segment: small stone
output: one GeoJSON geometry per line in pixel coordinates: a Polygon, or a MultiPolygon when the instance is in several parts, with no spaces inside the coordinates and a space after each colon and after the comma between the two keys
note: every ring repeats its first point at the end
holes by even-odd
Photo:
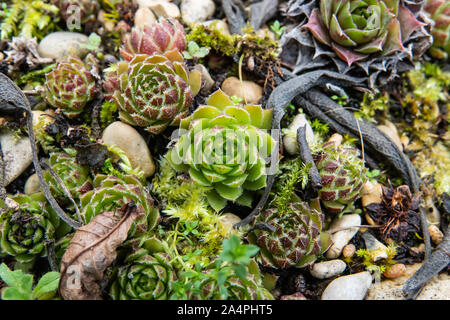
{"type": "Polygon", "coordinates": [[[258,36],[262,38],[269,38],[269,40],[274,41],[276,41],[276,37],[275,33],[270,30],[267,27],[265,28],[260,29],[256,32],[257,36],[258,36]]]}
{"type": "Polygon", "coordinates": [[[308,300],[302,293],[298,292],[295,293],[290,295],[285,295],[281,296],[280,300],[308,300]]]}
{"type": "Polygon", "coordinates": [[[229,230],[230,232],[235,224],[240,222],[241,220],[241,218],[236,215],[232,213],[226,213],[221,215],[220,220],[223,226],[229,230]]]}
{"type": "Polygon", "coordinates": [[[425,245],[426,244],[422,243],[419,246],[415,247],[411,247],[409,248],[412,253],[416,255],[418,255],[425,252],[425,245]]]}
{"type": "MultiPolygon", "coordinates": [[[[392,279],[386,279],[382,281],[374,283],[367,294],[366,300],[404,300],[405,298],[402,289],[405,283],[424,263],[416,263],[412,265],[406,265],[404,274],[402,276],[392,279]]],[[[437,276],[433,277],[424,287],[420,294],[418,295],[417,300],[450,300],[450,277],[445,271],[437,276]]]]}
{"type": "Polygon", "coordinates": [[[139,7],[139,8],[146,7],[148,8],[149,7],[153,5],[154,5],[155,2],[170,2],[173,0],[138,0],[136,1],[139,7]]]}
{"type": "Polygon", "coordinates": [[[401,142],[404,149],[405,150],[406,150],[410,140],[407,136],[402,136],[400,139],[401,142]]]}
{"type": "Polygon", "coordinates": [[[333,233],[331,236],[332,245],[326,253],[326,257],[329,259],[334,259],[338,257],[341,253],[344,247],[354,236],[358,232],[359,228],[352,226],[357,226],[361,225],[361,217],[357,214],[348,214],[344,215],[333,222],[329,229],[331,230],[334,229],[349,228],[333,233]]]}
{"type": "Polygon", "coordinates": [[[214,28],[220,31],[225,35],[231,35],[228,24],[225,21],[221,20],[209,20],[207,21],[201,23],[201,24],[207,27],[214,28]]]}
{"type": "Polygon", "coordinates": [[[177,5],[174,4],[164,0],[156,0],[152,1],[148,1],[148,3],[146,7],[153,11],[153,12],[157,17],[172,18],[176,19],[180,17],[180,11],[177,5]]]}
{"type": "Polygon", "coordinates": [[[306,126],[305,134],[307,143],[308,142],[309,146],[314,140],[314,133],[311,127],[304,114],[297,114],[289,126],[287,131],[283,138],[283,144],[284,148],[289,154],[293,155],[299,153],[299,149],[297,139],[297,130],[301,127],[306,126]]]}
{"type": "Polygon", "coordinates": [[[215,10],[215,3],[211,0],[182,0],[180,8],[181,8],[181,13],[183,21],[188,25],[199,23],[205,21],[209,17],[213,15],[215,10]]]}
{"type": "Polygon", "coordinates": [[[378,125],[377,128],[390,138],[396,145],[399,149],[401,151],[403,151],[403,146],[399,136],[398,133],[396,126],[391,122],[386,120],[383,125],[378,125]]]}
{"type": "Polygon", "coordinates": [[[343,273],[346,268],[346,263],[343,261],[339,259],[334,259],[336,260],[324,261],[326,262],[315,263],[310,271],[310,272],[312,276],[318,279],[326,279],[331,278],[340,274],[343,273]]]}
{"type": "Polygon", "coordinates": [[[4,182],[6,186],[20,176],[31,164],[33,159],[30,139],[27,137],[19,137],[14,134],[10,132],[5,132],[0,134],[0,145],[3,155],[3,159],[5,163],[5,178],[4,182]]]}
{"type": "Polygon", "coordinates": [[[148,25],[150,26],[156,22],[156,18],[154,14],[149,8],[145,7],[142,7],[137,10],[135,14],[134,21],[135,26],[142,30],[144,29],[144,25],[148,25]]]}
{"type": "Polygon", "coordinates": [[[382,185],[376,182],[367,181],[364,185],[362,190],[363,194],[362,199],[361,199],[363,207],[365,207],[369,205],[374,203],[378,204],[382,202],[383,196],[382,185]]]}
{"type": "Polygon", "coordinates": [[[54,110],[45,110],[47,111],[34,110],[33,112],[32,110],[33,118],[32,120],[34,131],[36,131],[37,126],[42,120],[42,123],[45,127],[46,124],[56,121],[49,115],[54,115],[54,110]]]}
{"type": "Polygon", "coordinates": [[[212,88],[215,83],[207,69],[203,64],[198,64],[193,68],[196,70],[200,72],[202,81],[201,87],[201,91],[202,93],[207,94],[212,88]]]}
{"type": "Polygon", "coordinates": [[[366,271],[358,273],[340,277],[332,281],[325,289],[321,296],[321,300],[363,300],[372,284],[372,277],[369,272],[366,271]]]}
{"type": "Polygon", "coordinates": [[[38,51],[41,57],[46,58],[61,59],[67,56],[74,56],[82,58],[88,53],[88,49],[81,47],[81,44],[89,44],[89,38],[85,35],[80,33],[72,32],[55,32],[50,34],[49,34],[41,40],[38,47],[38,51]]]}
{"type": "Polygon", "coordinates": [[[155,166],[150,152],[143,138],[134,128],[127,124],[117,121],[111,124],[104,130],[102,138],[103,142],[108,146],[114,145],[123,150],[129,159],[133,168],[138,168],[143,171],[145,177],[149,177],[153,175],[155,171],[155,166]]]}
{"type": "Polygon", "coordinates": [[[428,228],[428,231],[431,239],[435,245],[439,245],[442,241],[444,236],[442,232],[438,227],[434,225],[430,225],[428,228]]]}
{"type": "Polygon", "coordinates": [[[392,279],[400,277],[404,275],[406,271],[406,267],[404,264],[398,263],[396,264],[395,264],[385,271],[383,274],[386,278],[392,279]]]}
{"type": "Polygon", "coordinates": [[[337,133],[334,133],[328,140],[328,142],[334,142],[336,146],[340,146],[341,145],[343,140],[343,136],[337,133]]]}
{"type": "Polygon", "coordinates": [[[354,244],[347,244],[343,249],[342,254],[344,258],[352,258],[356,251],[356,248],[354,244]]]}
{"type": "Polygon", "coordinates": [[[24,193],[28,195],[30,195],[41,191],[40,183],[37,174],[32,174],[27,180],[24,187],[24,193]]]}
{"type": "Polygon", "coordinates": [[[222,90],[231,97],[234,96],[241,98],[243,104],[257,104],[262,97],[263,92],[263,88],[257,84],[251,81],[245,81],[245,80],[241,82],[238,78],[234,77],[229,77],[223,82],[222,86],[222,90]]]}
{"type": "Polygon", "coordinates": [[[389,257],[388,256],[387,252],[388,248],[378,240],[371,234],[369,232],[365,232],[361,234],[364,241],[367,249],[372,251],[373,253],[372,257],[374,262],[375,262],[381,259],[385,259],[389,257]]]}

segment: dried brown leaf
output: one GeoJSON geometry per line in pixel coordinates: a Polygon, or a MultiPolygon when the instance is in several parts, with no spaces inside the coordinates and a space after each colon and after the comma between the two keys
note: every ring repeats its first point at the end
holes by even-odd
{"type": "Polygon", "coordinates": [[[67,300],[101,300],[101,291],[99,283],[102,280],[105,269],[114,261],[117,255],[116,249],[126,240],[129,230],[136,219],[144,213],[138,211],[137,207],[133,204],[127,203],[114,212],[112,211],[106,211],[96,216],[86,225],[79,228],[72,239],[63,257],[61,265],[61,274],[59,286],[59,291],[62,297],[67,300]]]}

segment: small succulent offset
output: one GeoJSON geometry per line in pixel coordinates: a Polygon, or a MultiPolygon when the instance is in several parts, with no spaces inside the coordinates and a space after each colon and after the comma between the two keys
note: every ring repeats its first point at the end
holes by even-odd
{"type": "Polygon", "coordinates": [[[45,99],[47,103],[56,108],[60,108],[67,117],[74,118],[78,116],[84,109],[87,103],[95,98],[98,92],[98,88],[94,77],[84,62],[80,59],[76,57],[68,57],[67,60],[58,62],[54,70],[46,75],[45,90],[45,99]]]}
{"type": "Polygon", "coordinates": [[[274,228],[274,231],[257,229],[251,232],[248,237],[250,242],[256,244],[260,247],[261,251],[259,258],[263,266],[267,267],[284,269],[291,267],[303,267],[315,261],[317,256],[324,249],[328,248],[324,241],[323,248],[321,242],[326,240],[324,236],[320,237],[324,220],[324,216],[320,210],[320,205],[317,198],[311,205],[311,206],[304,202],[289,203],[287,212],[281,213],[275,208],[268,209],[256,217],[253,222],[255,226],[260,223],[264,223],[274,228]]]}
{"type": "Polygon", "coordinates": [[[429,51],[431,55],[435,58],[440,59],[447,59],[450,53],[450,2],[447,0],[428,0],[426,5],[424,9],[431,14],[431,18],[433,19],[435,24],[430,32],[433,36],[433,44],[429,51]]]}
{"type": "Polygon", "coordinates": [[[350,66],[354,62],[362,60],[373,54],[389,55],[397,51],[405,50],[403,43],[412,33],[415,29],[423,25],[414,16],[409,9],[401,5],[400,1],[372,0],[320,0],[320,9],[313,10],[308,22],[304,27],[310,30],[316,40],[331,47],[336,54],[350,66]]]}
{"type": "MultiPolygon", "coordinates": [[[[76,162],[75,158],[65,153],[52,153],[49,158],[48,163],[59,177],[60,177],[64,184],[70,192],[72,197],[75,199],[79,199],[82,194],[92,189],[92,180],[89,175],[89,168],[85,166],[81,166],[76,162]]],[[[49,186],[51,191],[54,196],[60,199],[65,199],[67,196],[62,189],[60,185],[48,170],[44,174],[44,178],[49,186]]]]}
{"type": "Polygon", "coordinates": [[[132,29],[131,34],[127,35],[124,46],[120,51],[123,58],[128,61],[131,61],[136,54],[144,54],[149,55],[158,54],[170,56],[174,51],[182,52],[186,49],[185,31],[182,25],[177,20],[171,19],[160,18],[159,21],[151,25],[145,25],[143,29],[136,27],[132,29]]]}
{"type": "Polygon", "coordinates": [[[169,126],[175,126],[179,124],[180,120],[188,115],[188,110],[193,101],[193,93],[189,84],[189,74],[180,52],[173,52],[178,57],[172,61],[165,56],[158,54],[150,56],[143,54],[135,55],[130,62],[122,62],[118,64],[116,75],[109,77],[107,90],[114,91],[113,98],[119,107],[119,116],[122,121],[134,126],[144,127],[146,131],[155,134],[160,133],[169,126]]]}
{"type": "Polygon", "coordinates": [[[81,203],[81,214],[86,224],[94,217],[104,211],[111,211],[121,207],[125,203],[134,202],[139,212],[143,212],[142,218],[136,221],[129,232],[130,235],[138,235],[154,228],[159,221],[159,213],[157,209],[153,207],[153,200],[148,192],[146,191],[137,177],[133,175],[125,175],[121,177],[102,175],[98,174],[95,178],[93,182],[94,189],[83,194],[80,199],[81,203]]]}
{"type": "Polygon", "coordinates": [[[81,30],[81,26],[89,22],[95,21],[99,9],[99,5],[98,1],[86,0],[51,0],[60,10],[60,14],[66,22],[68,27],[71,31],[76,29],[81,30]]]}
{"type": "Polygon", "coordinates": [[[1,251],[15,257],[14,258],[19,262],[23,264],[33,263],[36,258],[42,256],[46,256],[47,251],[45,244],[47,240],[54,239],[56,229],[59,224],[59,219],[54,211],[47,205],[45,196],[41,193],[30,195],[19,194],[10,198],[19,204],[18,210],[5,210],[0,217],[1,246],[1,251]]]}
{"type": "Polygon", "coordinates": [[[319,191],[320,198],[326,209],[331,213],[337,214],[341,212],[347,205],[352,203],[361,196],[362,188],[367,180],[366,174],[368,169],[364,167],[363,161],[358,157],[359,151],[353,148],[337,146],[334,141],[329,141],[322,146],[322,151],[315,156],[315,162],[321,177],[322,187],[319,191]]]}
{"type": "Polygon", "coordinates": [[[272,118],[272,110],[264,109],[259,105],[236,106],[230,98],[222,91],[218,90],[207,99],[207,105],[200,106],[193,114],[181,122],[180,128],[189,131],[181,136],[175,147],[168,152],[167,158],[176,171],[188,172],[192,180],[199,185],[210,188],[207,194],[208,201],[213,208],[218,211],[224,207],[227,201],[231,201],[246,205],[251,205],[251,194],[247,191],[256,191],[265,187],[267,178],[265,157],[270,156],[276,144],[272,137],[263,129],[270,130],[272,118]]]}
{"type": "Polygon", "coordinates": [[[124,265],[119,268],[117,277],[112,286],[110,292],[111,297],[115,300],[166,300],[170,297],[172,283],[177,280],[176,272],[171,263],[168,255],[162,252],[150,253],[147,250],[140,248],[126,257],[124,265]]]}

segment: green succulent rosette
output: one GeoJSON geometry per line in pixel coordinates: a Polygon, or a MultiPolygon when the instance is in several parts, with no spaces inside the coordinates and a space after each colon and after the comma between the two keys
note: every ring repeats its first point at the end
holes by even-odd
{"type": "Polygon", "coordinates": [[[112,285],[110,291],[110,296],[115,300],[167,300],[170,295],[172,283],[177,279],[176,271],[171,264],[169,257],[166,253],[160,252],[150,254],[147,250],[141,248],[126,257],[124,265],[120,267],[117,274],[117,278],[112,285]]]}
{"type": "Polygon", "coordinates": [[[70,56],[65,60],[59,61],[51,72],[46,74],[45,89],[45,99],[47,103],[56,108],[61,109],[66,116],[70,118],[75,118],[83,111],[88,102],[94,99],[98,92],[98,88],[94,77],[84,62],[77,57],[70,56]]]}
{"type": "Polygon", "coordinates": [[[431,33],[433,37],[433,44],[429,51],[432,56],[437,59],[448,59],[450,52],[450,1],[446,0],[427,0],[424,10],[431,14],[431,18],[434,22],[434,25],[431,30],[431,33]]]}
{"type": "MultiPolygon", "coordinates": [[[[0,223],[1,241],[0,246],[2,252],[12,256],[19,262],[23,264],[31,263],[38,257],[46,256],[46,241],[55,239],[55,235],[56,229],[59,225],[59,219],[54,211],[47,203],[45,196],[41,193],[37,193],[30,195],[18,194],[10,198],[19,204],[18,210],[7,209],[1,212],[0,223]]],[[[4,204],[0,201],[1,206],[4,208],[4,204]]]]}
{"type": "Polygon", "coordinates": [[[405,51],[403,44],[415,30],[424,24],[418,21],[409,9],[402,5],[401,1],[383,0],[320,0],[320,8],[313,9],[307,24],[303,27],[310,31],[316,40],[323,44],[330,46],[337,56],[346,62],[349,66],[354,62],[366,59],[369,55],[378,54],[385,56],[390,55],[397,51],[405,51]]]}
{"type": "Polygon", "coordinates": [[[254,225],[260,223],[264,223],[274,228],[274,232],[267,230],[256,229],[249,234],[248,238],[250,243],[258,245],[260,249],[260,253],[258,259],[263,266],[272,268],[283,269],[294,267],[303,267],[314,262],[319,254],[328,248],[329,239],[326,235],[321,233],[324,220],[324,216],[321,212],[318,198],[309,205],[304,202],[289,203],[287,212],[282,214],[275,208],[271,208],[258,215],[253,221],[254,225]]]}
{"type": "MultiPolygon", "coordinates": [[[[79,199],[82,194],[92,189],[92,179],[90,178],[89,169],[87,166],[82,166],[77,163],[75,158],[65,153],[51,153],[48,160],[48,163],[51,167],[61,179],[64,184],[70,192],[72,196],[75,200],[79,199]]],[[[52,193],[57,199],[61,199],[63,202],[68,203],[67,197],[60,185],[48,170],[44,174],[44,178],[49,186],[52,193]]]]}
{"type": "Polygon", "coordinates": [[[92,218],[104,211],[113,211],[119,208],[125,203],[134,202],[139,212],[143,213],[141,218],[134,223],[129,233],[130,236],[142,234],[154,228],[159,223],[159,212],[153,205],[154,201],[137,177],[133,175],[125,175],[121,177],[102,175],[97,175],[93,182],[94,189],[83,194],[80,199],[81,203],[81,213],[84,223],[88,223],[92,218]]]}
{"type": "Polygon", "coordinates": [[[361,196],[362,188],[367,180],[367,174],[368,169],[364,167],[364,163],[359,157],[359,151],[354,148],[336,146],[334,142],[327,142],[322,147],[322,151],[315,156],[315,163],[319,171],[321,177],[322,187],[319,191],[319,196],[327,210],[332,213],[339,214],[348,205],[352,203],[361,196]]]}
{"type": "Polygon", "coordinates": [[[116,76],[109,74],[105,88],[109,91],[115,90],[112,97],[119,107],[119,114],[122,121],[133,126],[144,127],[146,131],[156,134],[160,133],[169,126],[177,126],[182,118],[188,116],[188,110],[193,101],[193,95],[189,82],[189,73],[181,55],[178,51],[174,51],[170,59],[166,56],[155,54],[151,56],[140,54],[135,55],[131,61],[118,63],[116,76]]]}
{"type": "Polygon", "coordinates": [[[174,148],[170,150],[166,156],[173,168],[182,172],[188,172],[192,180],[199,185],[210,188],[207,195],[210,205],[218,211],[224,207],[227,201],[237,202],[246,205],[250,205],[252,198],[250,192],[260,190],[266,186],[267,176],[267,167],[265,158],[271,156],[276,144],[274,140],[266,130],[270,130],[272,118],[272,110],[263,109],[260,105],[250,105],[240,106],[234,105],[230,98],[219,89],[208,98],[207,105],[199,106],[193,114],[181,122],[180,127],[183,133],[174,148]]]}

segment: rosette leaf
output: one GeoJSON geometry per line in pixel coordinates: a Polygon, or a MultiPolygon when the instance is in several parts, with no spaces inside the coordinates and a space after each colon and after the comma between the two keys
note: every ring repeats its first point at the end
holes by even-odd
{"type": "MultiPolygon", "coordinates": [[[[59,225],[59,219],[56,214],[47,203],[45,196],[41,193],[37,193],[30,195],[18,194],[10,198],[19,204],[18,210],[5,210],[0,217],[0,221],[1,243],[0,242],[1,251],[12,256],[19,262],[23,264],[32,263],[36,258],[47,255],[46,246],[46,241],[54,239],[56,229],[59,225]]],[[[3,208],[3,203],[0,202],[3,208]]]]}
{"type": "Polygon", "coordinates": [[[265,158],[271,155],[276,143],[265,130],[270,129],[272,118],[272,110],[266,110],[257,105],[236,106],[224,92],[218,90],[209,97],[206,105],[201,106],[190,116],[182,121],[180,126],[186,133],[182,135],[174,148],[168,152],[167,158],[173,167],[178,171],[188,172],[192,180],[199,185],[210,188],[208,195],[208,200],[212,207],[218,211],[224,207],[227,201],[236,201],[241,204],[251,205],[251,195],[248,191],[256,191],[265,187],[267,178],[265,158]]]}
{"type": "Polygon", "coordinates": [[[95,216],[104,211],[112,211],[121,207],[124,203],[134,202],[137,207],[138,212],[143,212],[142,217],[136,221],[129,232],[130,236],[141,234],[154,228],[159,222],[159,213],[157,209],[153,207],[154,201],[150,195],[145,189],[137,177],[133,175],[125,175],[120,178],[115,176],[97,175],[93,182],[94,189],[83,194],[80,199],[81,203],[81,214],[86,224],[95,216]]]}
{"type": "Polygon", "coordinates": [[[98,88],[94,77],[88,69],[85,63],[77,57],[68,57],[67,60],[58,62],[52,72],[46,74],[45,91],[45,99],[47,103],[56,108],[61,109],[66,116],[70,118],[74,118],[82,112],[88,102],[94,99],[98,92],[98,88]]]}
{"type": "Polygon", "coordinates": [[[189,74],[181,55],[177,51],[178,59],[171,61],[165,56],[156,54],[152,56],[144,55],[137,55],[129,62],[118,63],[117,72],[117,80],[110,79],[110,88],[116,89],[112,97],[119,107],[120,119],[130,125],[144,127],[148,132],[156,134],[160,133],[169,126],[177,126],[182,118],[187,116],[189,108],[193,101],[193,93],[189,84],[189,74]]]}
{"type": "Polygon", "coordinates": [[[112,286],[110,292],[111,297],[116,300],[167,300],[170,295],[171,287],[172,283],[177,280],[176,272],[170,262],[169,256],[165,253],[160,252],[151,254],[146,250],[142,248],[128,255],[125,261],[125,265],[120,267],[118,271],[117,277],[112,286]]]}
{"type": "Polygon", "coordinates": [[[361,196],[362,188],[367,180],[366,174],[368,169],[364,167],[364,163],[359,157],[359,150],[352,148],[339,147],[332,141],[324,144],[320,153],[315,156],[315,162],[321,177],[322,187],[319,191],[319,195],[324,205],[329,212],[339,214],[345,207],[345,206],[352,203],[361,196]]]}
{"type": "MultiPolygon", "coordinates": [[[[49,158],[48,163],[61,179],[71,194],[74,199],[78,199],[84,193],[92,189],[92,180],[89,174],[89,168],[85,166],[82,166],[77,163],[75,158],[65,153],[52,153],[49,158]]],[[[51,191],[54,196],[67,202],[67,197],[60,185],[48,170],[44,174],[44,178],[49,186],[51,191]]]]}
{"type": "Polygon", "coordinates": [[[350,66],[354,62],[366,59],[369,56],[374,54],[386,56],[398,51],[405,51],[403,44],[414,31],[424,24],[417,20],[409,9],[401,5],[400,1],[372,0],[320,0],[320,7],[312,11],[307,24],[302,27],[309,30],[317,41],[332,48],[336,55],[343,60],[350,66]]]}
{"type": "Polygon", "coordinates": [[[269,209],[257,216],[253,221],[254,225],[260,223],[264,223],[274,228],[274,232],[267,230],[256,229],[250,233],[248,237],[250,242],[258,245],[261,249],[259,259],[263,266],[283,269],[293,267],[303,267],[315,261],[317,256],[324,250],[328,248],[328,238],[325,234],[321,234],[324,219],[324,215],[320,212],[320,205],[317,199],[311,203],[311,206],[303,202],[290,203],[287,210],[284,214],[280,214],[276,208],[269,209]]]}
{"type": "Polygon", "coordinates": [[[431,17],[434,21],[434,25],[430,33],[433,35],[433,44],[429,51],[431,55],[435,58],[440,59],[448,59],[450,52],[450,2],[447,0],[428,0],[426,5],[425,10],[430,13],[431,17]]]}
{"type": "Polygon", "coordinates": [[[159,21],[150,25],[144,25],[143,29],[136,27],[132,29],[131,34],[128,34],[120,51],[123,58],[128,61],[131,61],[136,54],[144,54],[149,55],[158,54],[171,56],[175,50],[181,53],[186,49],[186,34],[182,25],[176,19],[170,19],[160,18],[159,21]]]}

